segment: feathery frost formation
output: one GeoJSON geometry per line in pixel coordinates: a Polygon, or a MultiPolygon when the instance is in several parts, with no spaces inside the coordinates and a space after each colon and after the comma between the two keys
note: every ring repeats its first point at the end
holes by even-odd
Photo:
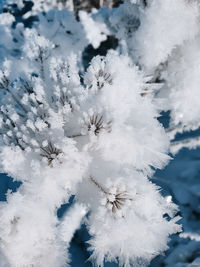
{"type": "Polygon", "coordinates": [[[70,218],[66,216],[68,222],[63,222],[61,228],[56,215],[56,211],[61,204],[66,203],[71,195],[77,195],[77,201],[83,203],[91,212],[87,223],[90,232],[93,237],[90,243],[94,252],[92,257],[97,258],[97,264],[102,265],[105,257],[108,261],[120,256],[119,262],[128,264],[140,259],[148,261],[159,252],[166,249],[168,235],[180,229],[175,223],[178,218],[168,221],[162,216],[167,213],[173,218],[176,207],[160,196],[156,188],[149,181],[147,176],[152,174],[151,167],[162,168],[167,162],[169,158],[166,154],[168,147],[168,140],[162,128],[156,119],[158,114],[153,105],[151,96],[143,97],[142,93],[145,88],[145,78],[143,73],[138,70],[126,56],[120,56],[116,53],[110,53],[105,57],[94,57],[84,77],[84,87],[80,82],[75,59],[71,57],[67,60],[54,57],[54,45],[44,37],[39,35],[33,30],[27,30],[23,52],[29,60],[27,64],[29,72],[22,72],[19,78],[11,80],[9,67],[13,62],[5,61],[4,68],[1,72],[1,89],[3,101],[1,107],[1,130],[2,142],[0,155],[2,170],[23,183],[17,193],[10,193],[6,204],[2,204],[1,211],[2,250],[11,266],[21,266],[31,264],[35,266],[64,266],[68,258],[66,254],[70,239],[65,234],[72,235],[70,231],[70,218]],[[151,231],[151,237],[144,247],[143,235],[151,231]],[[131,233],[133,245],[127,244],[131,233]],[[134,245],[134,240],[138,240],[139,250],[134,245]],[[111,236],[108,243],[107,238],[108,230],[111,236]],[[113,239],[118,234],[118,240],[113,239]],[[101,222],[102,214],[105,219],[101,222]]]}
{"type": "MultiPolygon", "coordinates": [[[[72,10],[71,1],[36,1],[31,10],[24,14],[20,20],[15,18],[14,12],[5,12],[0,14],[0,32],[2,36],[0,43],[0,98],[0,170],[22,183],[16,192],[7,191],[7,202],[0,202],[0,259],[4,267],[61,267],[70,265],[69,246],[75,231],[85,222],[91,238],[88,242],[91,255],[90,260],[97,266],[103,266],[105,261],[118,262],[119,266],[147,266],[153,258],[168,249],[169,235],[180,232],[182,227],[177,223],[180,218],[177,214],[178,208],[172,201],[170,195],[163,197],[158,187],[151,180],[154,176],[155,170],[164,168],[171,158],[168,154],[171,145],[171,152],[176,152],[183,147],[184,143],[169,142],[179,132],[197,129],[200,123],[198,99],[199,73],[199,5],[197,1],[149,0],[126,0],[119,7],[111,9],[105,8],[88,13],[81,11],[77,21],[72,13],[62,8],[66,6],[72,10]],[[88,69],[83,63],[89,50],[101,49],[101,44],[111,37],[116,39],[117,49],[111,49],[102,55],[92,56],[88,69]],[[158,121],[161,111],[170,111],[170,128],[166,130],[158,121]],[[61,219],[56,214],[62,204],[69,203],[71,196],[75,196],[74,202],[61,219]]],[[[20,11],[27,3],[21,1],[8,1],[7,6],[11,11],[14,3],[20,11]]],[[[191,148],[199,144],[199,140],[186,141],[185,147],[191,148]]]]}

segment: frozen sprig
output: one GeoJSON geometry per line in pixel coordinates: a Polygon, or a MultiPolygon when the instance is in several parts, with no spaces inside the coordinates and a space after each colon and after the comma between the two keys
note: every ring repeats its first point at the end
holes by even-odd
{"type": "Polygon", "coordinates": [[[50,142],[48,142],[47,146],[41,147],[40,150],[41,148],[41,153],[40,155],[45,158],[47,159],[49,165],[51,165],[53,160],[57,158],[62,152],[62,150],[56,147],[50,142]]]}
{"type": "MultiPolygon", "coordinates": [[[[83,217],[89,211],[87,226],[92,237],[91,242],[92,258],[96,260],[97,265],[103,265],[104,260],[113,261],[118,260],[120,265],[135,265],[139,262],[149,263],[152,258],[167,249],[168,235],[180,231],[180,226],[176,224],[178,217],[174,217],[178,207],[161,196],[157,189],[146,177],[153,175],[153,170],[165,166],[169,159],[167,154],[169,143],[164,130],[157,120],[159,113],[152,99],[151,89],[147,92],[147,78],[143,71],[129,58],[128,53],[121,55],[117,52],[109,52],[106,57],[98,56],[93,58],[87,72],[80,78],[82,69],[80,56],[87,42],[80,25],[69,12],[63,10],[41,13],[33,28],[24,30],[24,45],[20,60],[24,62],[24,69],[19,65],[18,76],[13,78],[11,68],[6,64],[0,75],[2,94],[0,117],[2,143],[0,157],[2,170],[23,183],[17,193],[8,193],[8,201],[0,206],[0,232],[1,238],[0,247],[8,262],[14,267],[22,266],[55,267],[65,266],[69,259],[67,249],[76,228],[80,226],[83,217]],[[68,202],[71,195],[76,195],[76,199],[84,204],[73,208],[60,223],[57,217],[57,210],[63,204],[68,202]],[[78,56],[77,60],[71,55],[73,52],[78,56]],[[168,220],[164,217],[168,213],[168,220]]],[[[139,17],[146,5],[135,2],[125,1],[124,5],[114,12],[108,28],[102,28],[104,37],[111,32],[117,34],[123,52],[127,46],[129,52],[136,31],[140,29],[139,17]]]]}

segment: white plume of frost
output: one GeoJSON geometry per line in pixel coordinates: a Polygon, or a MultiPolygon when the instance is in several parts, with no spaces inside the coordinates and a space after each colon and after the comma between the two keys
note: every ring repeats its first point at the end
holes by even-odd
{"type": "MultiPolygon", "coordinates": [[[[152,184],[145,178],[141,176],[136,172],[133,176],[120,179],[118,183],[118,191],[114,194],[119,194],[122,190],[130,195],[122,195],[118,202],[125,206],[125,211],[120,208],[116,216],[118,217],[113,217],[109,214],[112,213],[108,205],[101,201],[101,206],[95,214],[91,215],[90,222],[90,232],[93,236],[93,239],[89,242],[93,251],[91,258],[97,261],[97,266],[103,266],[104,259],[107,261],[112,261],[118,258],[119,266],[146,266],[150,261],[150,260],[163,251],[167,249],[168,235],[180,230],[180,226],[174,224],[180,218],[174,218],[168,222],[163,216],[166,211],[172,218],[171,210],[177,208],[174,204],[169,205],[167,199],[163,199],[158,192],[155,186],[152,184]],[[123,197],[127,199],[128,203],[123,202],[123,197]],[[128,185],[128,191],[124,184],[128,185]]],[[[110,188],[115,189],[113,184],[110,183],[110,188]]]]}
{"type": "Polygon", "coordinates": [[[161,63],[166,61],[168,56],[171,54],[172,50],[183,43],[183,42],[192,38],[198,33],[199,29],[198,25],[199,15],[199,8],[197,2],[193,1],[179,0],[181,1],[165,0],[166,1],[158,0],[148,1],[148,6],[143,12],[140,19],[140,26],[133,39],[132,45],[139,60],[142,65],[149,70],[156,67],[161,63]]]}
{"type": "Polygon", "coordinates": [[[75,231],[80,228],[82,220],[87,213],[87,207],[81,204],[77,203],[75,203],[65,215],[62,219],[62,220],[59,226],[59,231],[62,239],[63,239],[68,245],[73,237],[75,231]],[[69,226],[69,221],[71,222],[69,226]]]}
{"type": "Polygon", "coordinates": [[[108,135],[105,131],[99,138],[97,146],[105,161],[112,161],[120,165],[125,164],[132,164],[136,168],[151,173],[150,165],[158,168],[162,168],[169,158],[165,153],[168,147],[168,139],[165,137],[164,132],[155,118],[158,114],[151,102],[151,96],[141,97],[145,87],[145,79],[143,73],[139,71],[137,67],[133,65],[127,57],[110,54],[105,59],[98,57],[94,58],[85,76],[85,80],[90,89],[95,92],[99,91],[96,97],[96,109],[98,114],[110,114],[106,121],[111,121],[112,130],[108,135]],[[123,72],[118,71],[123,67],[123,72]]]}
{"type": "MultiPolygon", "coordinates": [[[[94,48],[98,48],[102,41],[105,41],[107,38],[107,34],[108,36],[110,32],[105,23],[100,22],[93,20],[92,16],[93,14],[89,14],[85,11],[81,11],[79,12],[80,22],[81,22],[86,33],[86,36],[89,42],[90,43],[92,44],[94,48]]],[[[95,12],[93,12],[94,13],[95,15],[95,12]]]]}
{"type": "Polygon", "coordinates": [[[168,98],[170,105],[169,107],[171,111],[171,127],[176,126],[181,126],[183,130],[194,130],[198,128],[200,124],[200,119],[199,112],[200,114],[199,101],[200,94],[199,91],[199,63],[200,65],[199,56],[199,50],[200,38],[198,34],[198,37],[187,42],[180,47],[175,50],[174,51],[169,59],[167,70],[162,76],[166,79],[169,90],[168,98]]]}
{"type": "MultiPolygon", "coordinates": [[[[142,93],[145,86],[145,79],[142,73],[131,62],[127,57],[111,53],[104,58],[100,57],[94,58],[85,76],[85,80],[88,90],[96,100],[95,109],[90,109],[89,117],[96,121],[91,129],[90,142],[86,147],[92,159],[88,172],[89,179],[80,184],[77,197],[79,201],[91,206],[91,214],[88,221],[88,230],[93,237],[89,242],[93,252],[91,259],[99,266],[103,266],[103,261],[115,261],[119,260],[119,264],[127,266],[140,262],[147,263],[156,255],[167,249],[168,235],[181,230],[180,226],[176,224],[179,217],[174,217],[177,207],[163,198],[158,192],[156,187],[150,183],[146,175],[152,175],[151,166],[162,168],[170,158],[165,154],[168,147],[168,140],[156,119],[157,113],[151,101],[151,96],[143,97],[142,93]],[[172,219],[168,221],[164,218],[164,214],[168,214],[172,219]],[[156,137],[156,142],[153,141],[152,136],[156,137]],[[94,113],[99,115],[94,117],[94,113]]],[[[88,104],[92,103],[89,96],[88,104]]],[[[85,137],[77,137],[83,140],[85,137]]]]}

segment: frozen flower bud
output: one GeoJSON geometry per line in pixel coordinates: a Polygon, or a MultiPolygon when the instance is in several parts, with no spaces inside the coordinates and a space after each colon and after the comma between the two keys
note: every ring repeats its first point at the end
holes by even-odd
{"type": "Polygon", "coordinates": [[[114,202],[115,200],[115,195],[113,194],[109,194],[107,198],[108,201],[110,202],[114,202]]]}

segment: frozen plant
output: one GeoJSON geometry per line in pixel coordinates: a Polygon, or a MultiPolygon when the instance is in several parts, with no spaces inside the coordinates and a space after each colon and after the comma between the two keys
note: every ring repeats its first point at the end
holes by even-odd
{"type": "MultiPolygon", "coordinates": [[[[91,261],[98,266],[103,266],[105,261],[116,262],[120,266],[146,266],[155,257],[168,249],[169,235],[181,232],[181,226],[177,223],[180,218],[177,214],[178,206],[173,204],[171,196],[180,206],[180,213],[183,217],[184,231],[173,245],[175,248],[164,261],[166,266],[186,264],[190,261],[192,265],[199,261],[197,250],[200,233],[197,222],[200,215],[199,206],[198,157],[187,161],[187,167],[183,167],[186,162],[181,160],[174,168],[174,172],[164,178],[154,176],[155,170],[164,168],[170,160],[169,152],[175,155],[183,148],[197,148],[200,144],[200,139],[198,131],[200,123],[199,109],[199,2],[184,0],[124,0],[122,4],[116,8],[93,9],[89,14],[90,7],[77,13],[74,1],[35,1],[31,11],[24,14],[22,18],[37,17],[29,27],[7,12],[0,14],[0,30],[3,37],[1,41],[0,102],[0,132],[1,140],[0,153],[1,171],[22,183],[16,193],[7,191],[7,201],[0,204],[0,255],[3,265],[10,267],[38,266],[61,267],[70,265],[69,247],[75,231],[84,223],[91,237],[88,241],[91,261]],[[62,204],[69,203],[73,195],[74,201],[61,219],[56,214],[62,204]],[[159,122],[159,117],[167,112],[169,121],[165,129],[159,122]],[[163,196],[154,181],[163,183],[169,192],[163,196]],[[105,48],[111,37],[116,41],[116,51],[105,48]],[[82,60],[88,52],[92,59],[86,71],[82,60]],[[184,259],[180,256],[186,247],[190,250],[184,259]],[[193,136],[185,135],[185,131],[195,131],[193,136]],[[188,261],[189,254],[194,256],[188,261]],[[65,9],[67,2],[69,11],[65,9]]],[[[16,2],[20,10],[26,2],[12,0],[7,4],[16,2]]],[[[101,0],[99,6],[103,5],[101,0]]]]}
{"type": "Polygon", "coordinates": [[[168,236],[182,229],[176,223],[179,217],[175,217],[178,208],[169,199],[161,196],[156,186],[147,179],[153,175],[153,168],[161,168],[170,160],[167,154],[169,142],[164,130],[157,120],[158,112],[152,103],[152,95],[144,95],[148,79],[128,57],[111,52],[105,57],[94,57],[81,83],[75,56],[66,57],[55,53],[56,45],[33,29],[25,32],[25,41],[22,60],[26,63],[26,69],[22,68],[18,70],[18,77],[13,77],[11,70],[13,62],[6,60],[0,74],[1,102],[1,151],[0,156],[1,170],[22,183],[16,194],[8,191],[6,203],[1,203],[0,209],[1,219],[0,223],[1,251],[7,262],[7,266],[53,266],[66,266],[69,262],[67,248],[75,230],[80,224],[84,216],[90,211],[85,222],[92,237],[90,241],[91,259],[102,267],[104,261],[119,261],[120,265],[130,266],[132,264],[148,264],[152,258],[167,249],[168,236]],[[62,220],[58,219],[56,213],[61,205],[68,202],[71,195],[75,195],[76,204],[62,220]]]}

